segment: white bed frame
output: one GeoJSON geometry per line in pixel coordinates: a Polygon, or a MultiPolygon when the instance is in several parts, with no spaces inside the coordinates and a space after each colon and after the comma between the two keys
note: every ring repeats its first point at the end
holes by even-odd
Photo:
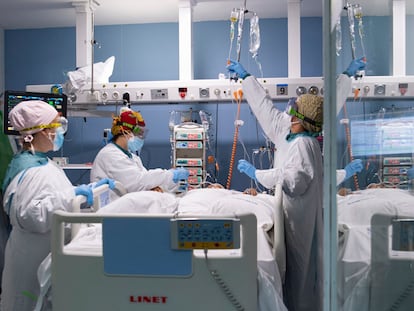
{"type": "MultiPolygon", "coordinates": [[[[59,211],[55,213],[52,230],[52,297],[53,309],[58,311],[105,310],[178,310],[243,310],[256,311],[258,306],[257,263],[257,221],[254,214],[237,215],[241,223],[240,249],[232,250],[209,250],[207,254],[210,271],[207,266],[204,252],[200,250],[192,251],[191,275],[177,276],[118,275],[105,273],[105,260],[102,249],[99,254],[66,250],[64,244],[64,229],[66,224],[76,224],[73,236],[75,236],[81,224],[103,223],[107,219],[167,219],[177,217],[171,214],[148,215],[126,214],[100,215],[93,213],[70,213],[59,211]],[[210,270],[217,271],[215,279],[210,270]]],[[[282,279],[285,271],[285,252],[281,185],[276,190],[277,203],[273,231],[273,254],[277,261],[282,279]]],[[[141,239],[147,240],[148,236],[130,236],[132,243],[141,239]]],[[[201,216],[196,214],[195,218],[224,218],[210,215],[201,216]]],[[[229,218],[236,217],[232,214],[229,218]]]]}
{"type": "MultiPolygon", "coordinates": [[[[64,248],[64,227],[66,223],[100,223],[106,218],[153,218],[155,215],[112,215],[98,216],[94,214],[76,214],[59,211],[55,214],[53,227],[52,246],[52,297],[53,309],[61,311],[86,310],[120,310],[124,311],[141,309],[150,310],[247,310],[257,311],[257,251],[256,240],[257,231],[256,218],[253,214],[239,215],[242,228],[241,245],[241,251],[233,255],[226,251],[222,254],[217,251],[209,257],[210,264],[218,273],[220,279],[216,282],[207,268],[205,258],[193,252],[192,261],[192,275],[183,277],[173,276],[143,276],[137,275],[121,276],[104,274],[104,259],[103,255],[84,254],[73,252],[66,252],[64,248]],[[228,298],[234,298],[243,307],[238,309],[228,298]],[[225,291],[229,291],[229,297],[226,296],[225,291]],[[224,282],[222,287],[217,283],[224,282]]],[[[157,218],[173,218],[174,215],[157,215],[157,218]]],[[[132,237],[132,240],[142,238],[148,240],[147,236],[141,237],[132,237]]]]}

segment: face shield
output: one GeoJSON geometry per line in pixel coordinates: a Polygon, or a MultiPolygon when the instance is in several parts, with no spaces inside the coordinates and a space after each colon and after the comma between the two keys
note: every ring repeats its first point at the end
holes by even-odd
{"type": "Polygon", "coordinates": [[[322,126],[322,122],[318,122],[309,118],[298,112],[297,98],[295,97],[289,99],[287,106],[285,111],[288,115],[297,117],[297,118],[310,124],[316,126],[322,126]]]}
{"type": "Polygon", "coordinates": [[[133,129],[132,131],[133,135],[141,139],[145,139],[146,136],[148,131],[149,130],[144,127],[142,127],[138,125],[136,125],[133,129]]]}
{"type": "Polygon", "coordinates": [[[298,107],[296,101],[297,101],[297,97],[293,97],[289,99],[287,106],[285,110],[286,113],[291,116],[295,116],[299,118],[298,115],[298,107]]]}
{"type": "Polygon", "coordinates": [[[56,121],[49,124],[43,124],[35,126],[28,128],[23,129],[23,131],[29,131],[37,129],[53,129],[51,128],[58,129],[58,127],[60,132],[66,133],[68,126],[68,120],[64,117],[59,117],[56,121]]]}

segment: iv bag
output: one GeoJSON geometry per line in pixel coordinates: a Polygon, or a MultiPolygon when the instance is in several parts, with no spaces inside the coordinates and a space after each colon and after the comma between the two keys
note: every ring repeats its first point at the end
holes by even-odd
{"type": "Polygon", "coordinates": [[[336,24],[336,55],[339,56],[342,49],[342,37],[341,24],[339,19],[338,22],[336,24]]]}
{"type": "Polygon", "coordinates": [[[252,55],[253,58],[256,58],[258,51],[260,47],[260,34],[259,21],[259,17],[255,14],[250,20],[250,42],[249,51],[252,55]]]}
{"type": "Polygon", "coordinates": [[[201,110],[199,112],[200,119],[203,126],[206,131],[208,131],[209,127],[209,121],[207,115],[207,113],[205,111],[201,110]]]}

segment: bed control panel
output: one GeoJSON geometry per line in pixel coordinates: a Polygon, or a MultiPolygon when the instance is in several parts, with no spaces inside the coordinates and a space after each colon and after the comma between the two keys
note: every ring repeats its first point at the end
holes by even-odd
{"type": "Polygon", "coordinates": [[[218,219],[214,218],[176,218],[171,220],[171,248],[179,250],[204,249],[235,249],[240,248],[240,220],[231,218],[222,218],[218,219]]]}

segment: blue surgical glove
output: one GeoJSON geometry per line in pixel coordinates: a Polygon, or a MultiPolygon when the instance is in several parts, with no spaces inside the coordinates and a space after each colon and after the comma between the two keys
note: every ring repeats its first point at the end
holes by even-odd
{"type": "Polygon", "coordinates": [[[342,73],[346,74],[349,77],[356,76],[357,72],[364,69],[366,65],[366,61],[365,57],[361,57],[361,58],[353,60],[349,65],[347,69],[342,73]]]}
{"type": "Polygon", "coordinates": [[[345,179],[347,179],[356,173],[361,172],[363,168],[362,160],[360,159],[356,159],[352,161],[347,165],[344,168],[346,172],[345,179]]]}
{"type": "Polygon", "coordinates": [[[93,196],[92,187],[84,184],[76,187],[75,188],[75,195],[82,195],[86,197],[88,206],[92,206],[93,204],[93,196]]]}
{"type": "Polygon", "coordinates": [[[172,169],[173,173],[173,182],[176,183],[180,181],[181,180],[187,180],[189,176],[189,171],[186,169],[182,168],[172,169]]]}
{"type": "Polygon", "coordinates": [[[407,175],[410,180],[413,179],[414,179],[414,167],[411,168],[407,170],[407,175]]]}
{"type": "Polygon", "coordinates": [[[109,187],[112,191],[115,187],[115,181],[112,179],[106,178],[104,178],[100,180],[94,184],[93,183],[93,188],[95,188],[105,184],[108,184],[109,187]]]}
{"type": "Polygon", "coordinates": [[[254,180],[256,180],[256,169],[252,164],[245,160],[241,159],[242,160],[239,160],[237,168],[238,168],[239,172],[244,173],[254,180]]]}
{"type": "Polygon", "coordinates": [[[250,76],[250,75],[243,67],[239,62],[234,61],[230,60],[230,64],[226,66],[229,72],[234,73],[236,73],[239,78],[244,79],[248,76],[250,76]]]}

